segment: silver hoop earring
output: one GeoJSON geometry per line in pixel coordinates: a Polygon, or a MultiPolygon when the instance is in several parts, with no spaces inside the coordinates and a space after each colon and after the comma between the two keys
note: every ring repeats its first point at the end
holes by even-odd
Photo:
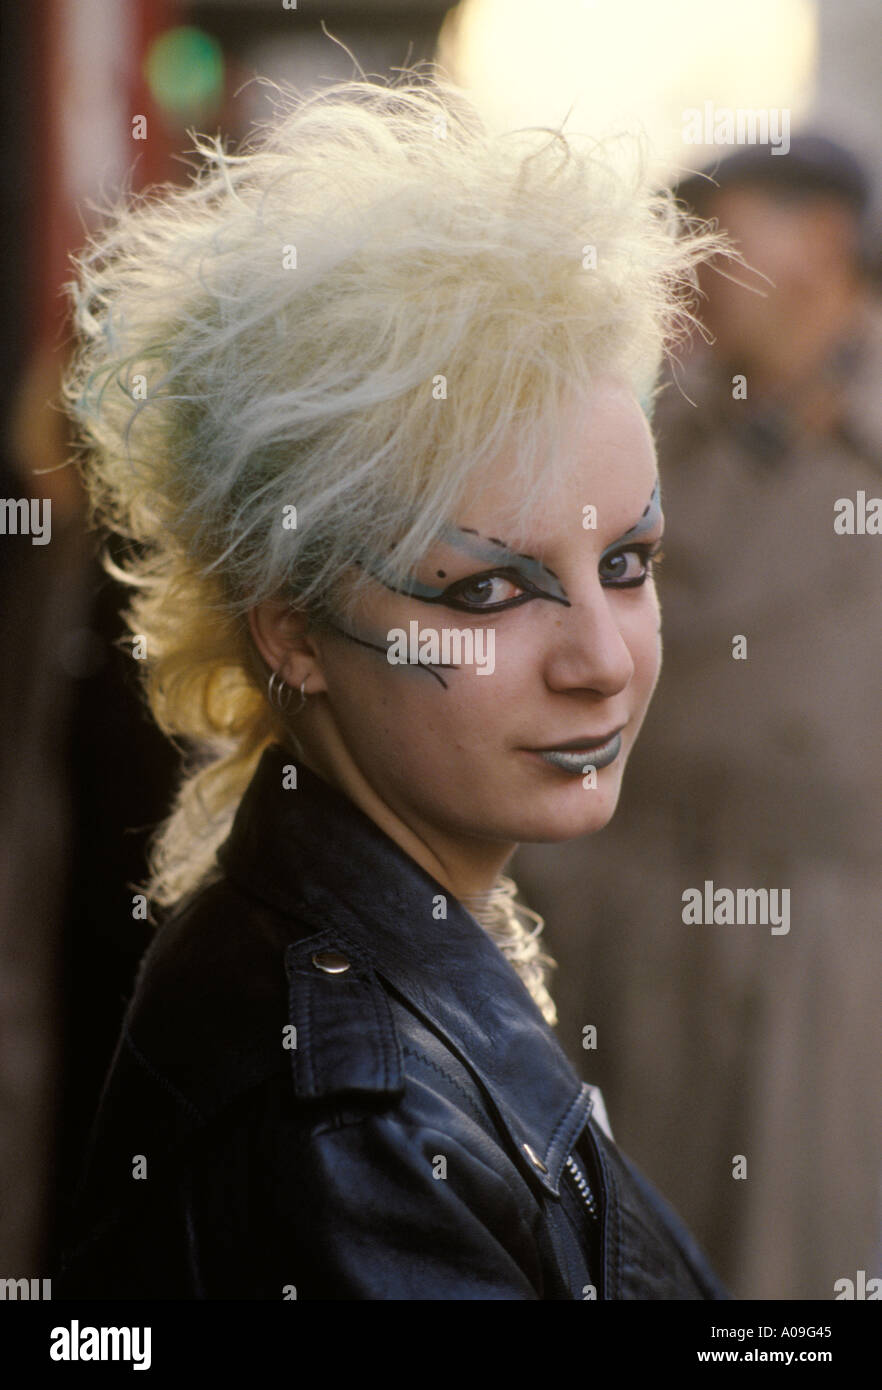
{"type": "Polygon", "coordinates": [[[268,685],[268,695],[269,703],[281,711],[287,710],[293,693],[292,689],[275,671],[270,674],[268,685]],[[284,697],[280,694],[283,688],[287,692],[284,697]]]}
{"type": "Polygon", "coordinates": [[[294,713],[299,714],[304,707],[307,701],[307,696],[304,689],[308,677],[305,677],[300,686],[299,691],[301,699],[300,703],[294,713]]]}

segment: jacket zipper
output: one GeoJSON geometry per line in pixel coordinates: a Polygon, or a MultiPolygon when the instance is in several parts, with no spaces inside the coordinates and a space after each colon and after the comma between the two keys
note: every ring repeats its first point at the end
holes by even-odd
{"type": "Polygon", "coordinates": [[[592,1220],[598,1220],[598,1211],[595,1199],[585,1178],[571,1156],[567,1156],[566,1165],[573,1179],[580,1196],[587,1207],[592,1220]]]}

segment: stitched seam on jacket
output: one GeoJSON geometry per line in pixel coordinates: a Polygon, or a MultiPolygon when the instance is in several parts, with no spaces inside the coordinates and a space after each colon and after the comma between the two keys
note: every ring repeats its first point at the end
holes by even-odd
{"type": "Polygon", "coordinates": [[[598,1144],[596,1150],[603,1176],[606,1182],[607,1193],[606,1212],[606,1258],[604,1262],[607,1277],[604,1281],[604,1300],[614,1301],[619,1297],[621,1290],[621,1266],[620,1255],[622,1243],[622,1221],[619,1191],[614,1169],[598,1144]],[[615,1218],[613,1231],[613,1222],[609,1219],[612,1212],[615,1218]]]}
{"type": "Polygon", "coordinates": [[[584,1098],[581,1087],[580,1090],[571,1103],[567,1110],[561,1117],[553,1132],[545,1153],[544,1158],[547,1159],[553,1148],[558,1135],[565,1126],[574,1110],[581,1104],[584,1098]]]}
{"type": "Polygon", "coordinates": [[[378,996],[377,987],[371,980],[359,980],[360,991],[367,994],[372,1006],[375,1020],[380,1038],[381,1066],[381,1083],[384,1090],[391,1090],[392,1080],[389,1066],[390,1048],[394,1048],[395,1039],[390,1035],[388,1027],[388,1003],[385,1011],[381,1005],[385,1000],[385,995],[382,1002],[378,996]]]}
{"type": "MultiPolygon", "coordinates": [[[[579,1251],[584,1268],[588,1271],[589,1283],[596,1277],[591,1269],[588,1254],[584,1247],[584,1235],[567,1203],[562,1197],[555,1207],[555,1213],[559,1212],[559,1221],[571,1232],[574,1244],[579,1251]]],[[[566,1268],[565,1280],[568,1290],[579,1289],[581,1294],[581,1273],[574,1269],[571,1257],[571,1247],[561,1234],[561,1241],[566,1268]]]]}
{"type": "Polygon", "coordinates": [[[306,990],[307,998],[306,1003],[307,1037],[305,1053],[307,1075],[307,1088],[310,1095],[315,1096],[317,1091],[313,1061],[312,1040],[314,1032],[314,1009],[313,1005],[314,993],[308,986],[306,990]]]}
{"type": "Polygon", "coordinates": [[[127,1026],[124,1026],[123,1034],[126,1045],[130,1050],[141,1067],[186,1110],[188,1114],[203,1122],[206,1117],[203,1111],[177,1088],[174,1083],[155,1067],[144,1055],[136,1045],[133,1040],[127,1026]]]}
{"type": "Polygon", "coordinates": [[[486,1127],[489,1116],[481,1111],[474,1098],[458,1081],[425,1054],[403,1044],[403,1053],[422,1062],[447,1080],[464,1099],[469,1106],[472,1116],[478,1120],[482,1127],[486,1127]]]}
{"type": "MultiPolygon", "coordinates": [[[[393,1024],[390,1031],[390,1015],[384,1010],[373,980],[357,977],[351,1000],[360,1005],[366,998],[369,1002],[379,1037],[380,1089],[386,1090],[397,1089],[397,1079],[393,1079],[390,1067],[390,1058],[394,1055],[398,1039],[393,1024]]],[[[305,1046],[301,1049],[304,1059],[305,1078],[310,1095],[317,1096],[316,1073],[314,1062],[313,1039],[316,1035],[314,1010],[315,988],[307,981],[305,991],[296,990],[298,994],[306,992],[306,1013],[305,1046]]],[[[296,974],[292,983],[292,995],[296,989],[296,974]]]]}

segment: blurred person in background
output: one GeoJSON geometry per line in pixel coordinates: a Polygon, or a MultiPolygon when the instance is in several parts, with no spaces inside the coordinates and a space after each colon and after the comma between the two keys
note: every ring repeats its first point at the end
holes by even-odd
{"type": "Polygon", "coordinates": [[[837,1279],[879,1276],[882,1163],[880,906],[882,899],[879,702],[882,535],[874,534],[872,499],[882,494],[882,316],[863,266],[869,182],[854,157],[827,138],[807,134],[794,138],[788,158],[772,159],[766,147],[746,147],[679,189],[683,202],[730,234],[758,278],[703,273],[704,322],[716,341],[697,344],[660,400],[655,414],[667,529],[660,590],[666,639],[662,677],[615,821],[590,841],[518,852],[517,877],[534,905],[554,921],[562,1031],[574,1046],[589,1024],[598,1031],[584,1064],[609,1097],[623,1139],[706,1238],[711,1254],[740,1297],[832,1298],[837,1279]],[[684,892],[712,888],[789,890],[789,923],[684,922],[684,892]]]}

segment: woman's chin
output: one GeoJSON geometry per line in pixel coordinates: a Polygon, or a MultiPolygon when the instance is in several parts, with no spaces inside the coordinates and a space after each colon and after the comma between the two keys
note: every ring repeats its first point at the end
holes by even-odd
{"type": "Polygon", "coordinates": [[[590,790],[579,787],[579,798],[557,798],[555,802],[546,798],[532,807],[529,815],[522,818],[520,833],[513,837],[520,843],[551,843],[568,840],[591,834],[603,829],[614,816],[619,797],[620,785],[618,782],[608,790],[599,786],[590,790]]]}

